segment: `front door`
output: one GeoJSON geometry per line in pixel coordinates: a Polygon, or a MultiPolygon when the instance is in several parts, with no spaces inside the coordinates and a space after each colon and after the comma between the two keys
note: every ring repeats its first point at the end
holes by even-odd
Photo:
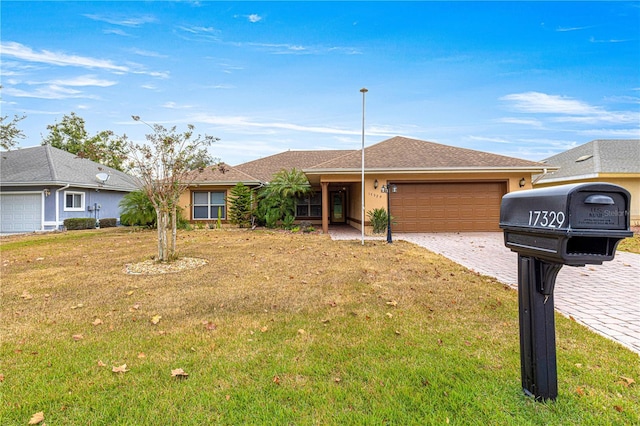
{"type": "Polygon", "coordinates": [[[331,223],[346,223],[345,198],[345,191],[336,191],[331,193],[331,223]]]}

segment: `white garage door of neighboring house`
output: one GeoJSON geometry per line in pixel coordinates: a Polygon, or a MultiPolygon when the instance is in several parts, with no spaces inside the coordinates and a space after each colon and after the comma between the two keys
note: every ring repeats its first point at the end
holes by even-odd
{"type": "Polygon", "coordinates": [[[0,194],[0,232],[5,233],[30,232],[41,230],[42,224],[42,197],[40,193],[34,194],[6,194],[0,194]]]}
{"type": "Polygon", "coordinates": [[[500,204],[502,196],[506,193],[506,184],[502,182],[470,182],[462,183],[435,182],[431,183],[417,183],[397,184],[397,192],[391,195],[391,214],[394,219],[393,230],[399,232],[444,232],[499,231],[500,204]]]}

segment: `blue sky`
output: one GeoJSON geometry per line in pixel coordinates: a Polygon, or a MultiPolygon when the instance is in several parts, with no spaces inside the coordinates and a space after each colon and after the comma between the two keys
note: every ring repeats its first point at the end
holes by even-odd
{"type": "Polygon", "coordinates": [[[640,138],[640,2],[215,2],[211,1],[149,2],[1,2],[2,115],[27,115],[19,125],[28,138],[19,142],[22,147],[39,145],[48,125],[73,112],[84,118],[91,134],[107,129],[141,142],[149,128],[130,119],[136,114],[146,121],[185,129],[189,122],[197,131],[222,138],[210,148],[213,155],[233,165],[290,149],[360,149],[362,128],[362,87],[366,87],[365,142],[367,146],[398,135],[533,160],[538,160],[592,140],[640,138]]]}

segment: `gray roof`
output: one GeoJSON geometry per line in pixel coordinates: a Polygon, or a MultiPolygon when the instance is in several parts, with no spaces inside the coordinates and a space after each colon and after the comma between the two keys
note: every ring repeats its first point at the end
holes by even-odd
{"type": "Polygon", "coordinates": [[[100,188],[105,190],[132,191],[137,189],[141,186],[134,177],[122,172],[95,162],[47,145],[12,150],[0,153],[0,185],[5,186],[18,186],[69,185],[77,187],[94,188],[100,188]],[[99,173],[106,173],[111,177],[104,183],[95,176],[99,173]]]}
{"type": "Polygon", "coordinates": [[[598,178],[602,174],[640,174],[640,139],[630,140],[595,140],[543,160],[543,162],[551,166],[560,167],[557,171],[549,173],[540,179],[538,183],[569,181],[580,179],[598,178]]]}

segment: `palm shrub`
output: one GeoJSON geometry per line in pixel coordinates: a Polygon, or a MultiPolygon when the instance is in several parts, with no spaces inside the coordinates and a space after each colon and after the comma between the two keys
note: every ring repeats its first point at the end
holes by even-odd
{"type": "Polygon", "coordinates": [[[268,227],[275,227],[281,224],[291,226],[295,217],[295,200],[310,194],[312,192],[311,187],[306,177],[302,171],[294,168],[290,170],[282,170],[275,174],[271,182],[263,188],[259,195],[258,206],[256,213],[257,219],[268,227]]]}
{"type": "Polygon", "coordinates": [[[367,215],[373,228],[373,232],[376,234],[383,233],[387,230],[388,218],[387,211],[383,208],[376,208],[367,212],[367,215]]]}
{"type": "MultiPolygon", "coordinates": [[[[157,219],[155,208],[144,191],[138,190],[129,193],[123,197],[119,204],[121,211],[120,221],[122,225],[129,226],[140,226],[152,228],[156,227],[157,219]]],[[[188,221],[185,219],[181,208],[177,206],[177,228],[182,229],[186,229],[189,225],[188,221]]]]}
{"type": "Polygon", "coordinates": [[[128,226],[136,226],[155,227],[156,221],[156,215],[155,210],[151,202],[144,191],[139,190],[131,192],[123,197],[119,204],[121,211],[121,224],[128,226]]]}
{"type": "Polygon", "coordinates": [[[252,207],[252,194],[251,189],[242,183],[237,183],[230,191],[231,198],[230,201],[229,210],[230,222],[237,225],[241,228],[249,227],[251,224],[251,218],[253,214],[252,207]]]}

